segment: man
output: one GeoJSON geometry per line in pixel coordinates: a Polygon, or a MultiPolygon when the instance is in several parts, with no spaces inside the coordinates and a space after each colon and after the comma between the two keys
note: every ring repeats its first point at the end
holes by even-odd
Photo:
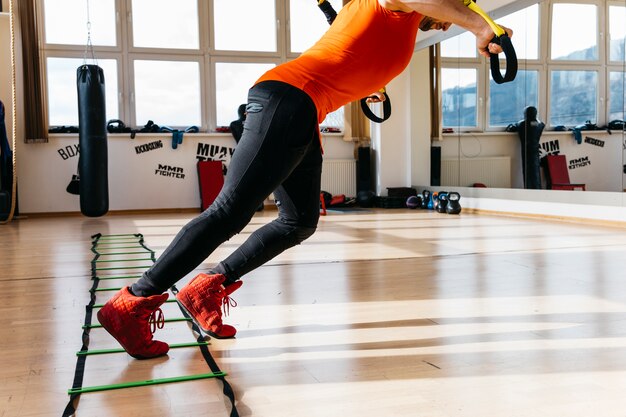
{"type": "MultiPolygon", "coordinates": [[[[353,0],[342,9],[329,29],[319,41],[297,58],[274,68],[263,74],[249,92],[244,131],[230,164],[224,187],[212,205],[183,228],[153,266],[134,284],[119,291],[98,313],[99,321],[134,358],[150,358],[166,354],[169,348],[166,343],[153,340],[150,323],[162,318],[159,307],[168,298],[167,289],[199,265],[222,243],[243,229],[251,219],[256,209],[270,193],[274,192],[279,212],[278,218],[258,229],[233,253],[205,274],[198,275],[179,291],[176,298],[206,334],[219,338],[234,337],[236,328],[223,323],[221,307],[229,302],[229,295],[242,286],[241,277],[290,247],[299,244],[314,233],[318,222],[322,156],[318,126],[327,114],[352,101],[371,95],[397,76],[410,62],[419,26],[423,16],[460,25],[475,34],[478,49],[483,56],[501,52],[501,47],[490,42],[494,35],[488,24],[459,0],[410,1],[406,0],[353,0]]],[[[374,93],[374,102],[383,99],[381,93],[374,93]]]]}

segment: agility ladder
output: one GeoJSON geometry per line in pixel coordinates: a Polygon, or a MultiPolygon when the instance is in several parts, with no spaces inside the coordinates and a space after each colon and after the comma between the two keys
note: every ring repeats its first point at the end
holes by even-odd
{"type": "MultiPolygon", "coordinates": [[[[103,327],[99,324],[92,324],[92,318],[94,310],[103,307],[104,304],[96,304],[96,296],[103,293],[118,291],[122,288],[107,287],[99,288],[100,281],[137,279],[142,275],[113,275],[115,270],[147,270],[156,261],[155,252],[145,245],[143,234],[129,234],[107,235],[97,234],[92,236],[92,251],[95,255],[91,262],[92,286],[90,290],[90,300],[86,307],[86,312],[82,331],[82,348],[76,353],[77,361],[72,388],[67,391],[70,398],[62,417],[69,417],[75,414],[80,394],[128,388],[197,380],[212,378],[218,378],[223,384],[223,392],[229,399],[232,405],[230,417],[239,417],[235,404],[234,393],[231,386],[225,379],[226,373],[221,371],[208,350],[208,344],[205,340],[200,330],[185,311],[181,307],[182,317],[168,319],[164,322],[187,322],[191,324],[194,332],[199,335],[195,342],[176,344],[170,344],[171,349],[194,347],[199,347],[211,372],[193,375],[164,378],[95,386],[83,386],[83,379],[85,371],[87,357],[93,355],[124,353],[124,348],[89,350],[90,330],[103,327]],[[150,265],[134,266],[109,266],[122,262],[136,262],[139,261],[151,261],[150,265]],[[133,255],[138,257],[130,259],[106,259],[107,256],[119,256],[133,255]],[[150,257],[139,257],[145,255],[150,257]]],[[[174,285],[171,290],[175,295],[178,291],[174,285]]],[[[175,299],[166,301],[166,303],[175,303],[175,299]]]]}

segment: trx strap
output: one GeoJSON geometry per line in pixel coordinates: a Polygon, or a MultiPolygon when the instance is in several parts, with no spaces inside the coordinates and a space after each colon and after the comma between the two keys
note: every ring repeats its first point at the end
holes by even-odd
{"type": "MultiPolygon", "coordinates": [[[[387,120],[391,115],[391,102],[389,97],[385,91],[381,89],[380,93],[383,93],[385,97],[385,101],[383,101],[383,116],[382,118],[375,115],[369,107],[367,101],[368,97],[362,98],[360,101],[361,108],[366,117],[372,121],[377,123],[381,123],[387,120]]],[[[328,23],[332,24],[338,14],[328,0],[318,0],[318,6],[325,16],[328,23]]]]}
{"type": "Polygon", "coordinates": [[[329,1],[325,0],[318,0],[318,7],[321,9],[325,16],[329,25],[331,25],[336,17],[337,13],[332,6],[329,1]]]}
{"type": "Polygon", "coordinates": [[[489,25],[495,34],[492,42],[500,45],[506,58],[506,71],[504,76],[501,74],[498,54],[490,54],[490,64],[492,77],[497,84],[513,81],[516,76],[518,68],[518,63],[516,53],[509,37],[505,30],[494,22],[473,0],[463,0],[465,6],[481,16],[489,25]]]}

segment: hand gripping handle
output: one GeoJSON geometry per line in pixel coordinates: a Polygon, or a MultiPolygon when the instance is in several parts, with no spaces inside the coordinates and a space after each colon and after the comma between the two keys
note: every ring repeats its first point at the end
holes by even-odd
{"type": "Polygon", "coordinates": [[[506,58],[506,70],[504,76],[501,74],[500,67],[500,62],[498,54],[490,54],[490,64],[492,77],[497,84],[513,81],[516,76],[518,68],[518,63],[516,53],[511,41],[511,40],[506,33],[500,36],[494,36],[493,42],[500,45],[506,58]]]}
{"type": "Polygon", "coordinates": [[[513,81],[516,76],[518,68],[518,63],[516,53],[512,44],[511,40],[505,30],[499,26],[472,0],[462,0],[465,5],[478,14],[487,22],[494,32],[495,36],[491,41],[501,46],[506,59],[506,69],[504,77],[501,73],[500,68],[499,58],[497,54],[490,54],[490,64],[492,77],[497,84],[513,81]]]}
{"type": "Polygon", "coordinates": [[[367,97],[360,100],[361,109],[367,118],[372,121],[376,123],[381,123],[389,119],[391,115],[391,101],[389,97],[386,92],[383,92],[386,100],[382,102],[383,106],[383,118],[376,116],[369,107],[367,101],[367,97]]]}

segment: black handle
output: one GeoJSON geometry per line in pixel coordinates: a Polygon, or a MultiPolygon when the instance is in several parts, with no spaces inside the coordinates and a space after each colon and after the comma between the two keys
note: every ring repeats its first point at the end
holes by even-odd
{"type": "Polygon", "coordinates": [[[518,62],[515,50],[508,35],[506,33],[498,37],[497,36],[491,41],[500,45],[506,58],[506,70],[504,76],[501,74],[499,58],[498,54],[490,54],[490,64],[492,77],[497,84],[513,81],[516,76],[518,68],[518,62]]]}
{"type": "Polygon", "coordinates": [[[389,97],[386,92],[384,92],[385,100],[381,103],[383,103],[383,117],[381,118],[374,114],[369,107],[367,101],[367,97],[360,100],[362,110],[366,117],[372,121],[377,123],[381,123],[387,120],[391,115],[391,102],[389,97]]]}

